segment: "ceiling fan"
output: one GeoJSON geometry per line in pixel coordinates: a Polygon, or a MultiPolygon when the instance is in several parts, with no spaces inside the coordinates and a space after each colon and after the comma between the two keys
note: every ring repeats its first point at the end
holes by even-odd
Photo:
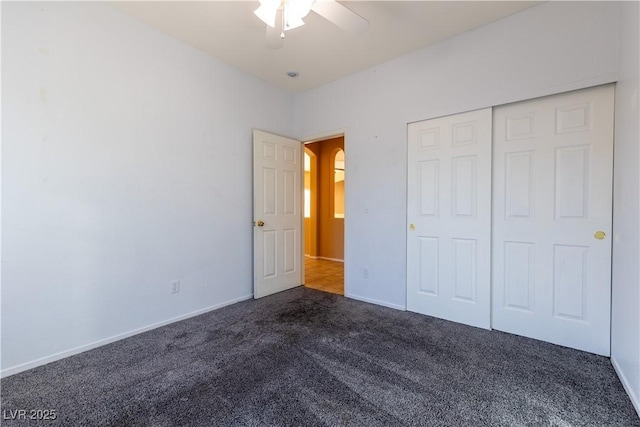
{"type": "Polygon", "coordinates": [[[355,36],[365,33],[369,25],[368,21],[334,0],[259,0],[260,5],[253,13],[267,25],[266,37],[267,41],[267,47],[278,48],[282,46],[286,31],[305,25],[303,19],[312,11],[318,14],[342,29],[355,36]]]}

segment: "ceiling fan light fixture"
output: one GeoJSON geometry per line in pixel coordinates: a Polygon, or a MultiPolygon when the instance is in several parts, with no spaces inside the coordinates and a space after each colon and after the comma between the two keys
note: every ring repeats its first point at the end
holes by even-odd
{"type": "Polygon", "coordinates": [[[300,20],[308,15],[315,0],[284,0],[283,4],[290,18],[300,20]]]}
{"type": "Polygon", "coordinates": [[[315,0],[283,0],[282,5],[285,17],[284,25],[284,29],[287,30],[293,29],[304,25],[303,18],[308,15],[315,0]]]}
{"type": "Polygon", "coordinates": [[[254,14],[266,24],[273,28],[275,27],[275,23],[277,11],[281,4],[281,0],[260,0],[260,5],[255,11],[254,9],[254,14]]]}
{"type": "Polygon", "coordinates": [[[286,18],[285,16],[284,30],[288,30],[300,27],[300,26],[304,25],[304,21],[301,18],[291,14],[287,14],[286,18]]]}
{"type": "Polygon", "coordinates": [[[283,9],[283,30],[290,30],[304,25],[303,18],[308,15],[315,0],[259,0],[260,5],[253,13],[270,27],[275,28],[277,12],[279,9],[283,9]]]}

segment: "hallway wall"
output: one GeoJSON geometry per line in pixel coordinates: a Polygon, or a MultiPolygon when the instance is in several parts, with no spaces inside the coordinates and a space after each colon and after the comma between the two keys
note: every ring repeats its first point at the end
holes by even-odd
{"type": "Polygon", "coordinates": [[[344,218],[334,218],[334,164],[333,159],[336,151],[344,148],[344,136],[307,144],[304,146],[317,156],[317,205],[315,213],[317,217],[316,256],[334,260],[344,260],[344,218]]]}

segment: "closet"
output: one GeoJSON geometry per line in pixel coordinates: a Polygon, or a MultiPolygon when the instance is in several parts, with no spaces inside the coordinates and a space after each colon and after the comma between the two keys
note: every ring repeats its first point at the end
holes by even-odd
{"type": "Polygon", "coordinates": [[[509,332],[603,355],[610,355],[611,255],[614,85],[607,85],[413,123],[408,125],[407,310],[475,326],[509,332]]]}

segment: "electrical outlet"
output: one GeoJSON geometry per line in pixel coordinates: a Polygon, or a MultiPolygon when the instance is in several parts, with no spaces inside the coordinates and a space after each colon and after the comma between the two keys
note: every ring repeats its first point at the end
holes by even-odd
{"type": "Polygon", "coordinates": [[[175,294],[180,292],[180,281],[178,280],[174,280],[176,281],[171,282],[171,293],[175,294]]]}
{"type": "Polygon", "coordinates": [[[363,272],[363,278],[368,278],[369,276],[369,269],[368,267],[364,267],[363,272]]]}
{"type": "Polygon", "coordinates": [[[365,202],[363,208],[363,212],[365,213],[369,213],[370,211],[369,203],[367,202],[365,202]]]}

